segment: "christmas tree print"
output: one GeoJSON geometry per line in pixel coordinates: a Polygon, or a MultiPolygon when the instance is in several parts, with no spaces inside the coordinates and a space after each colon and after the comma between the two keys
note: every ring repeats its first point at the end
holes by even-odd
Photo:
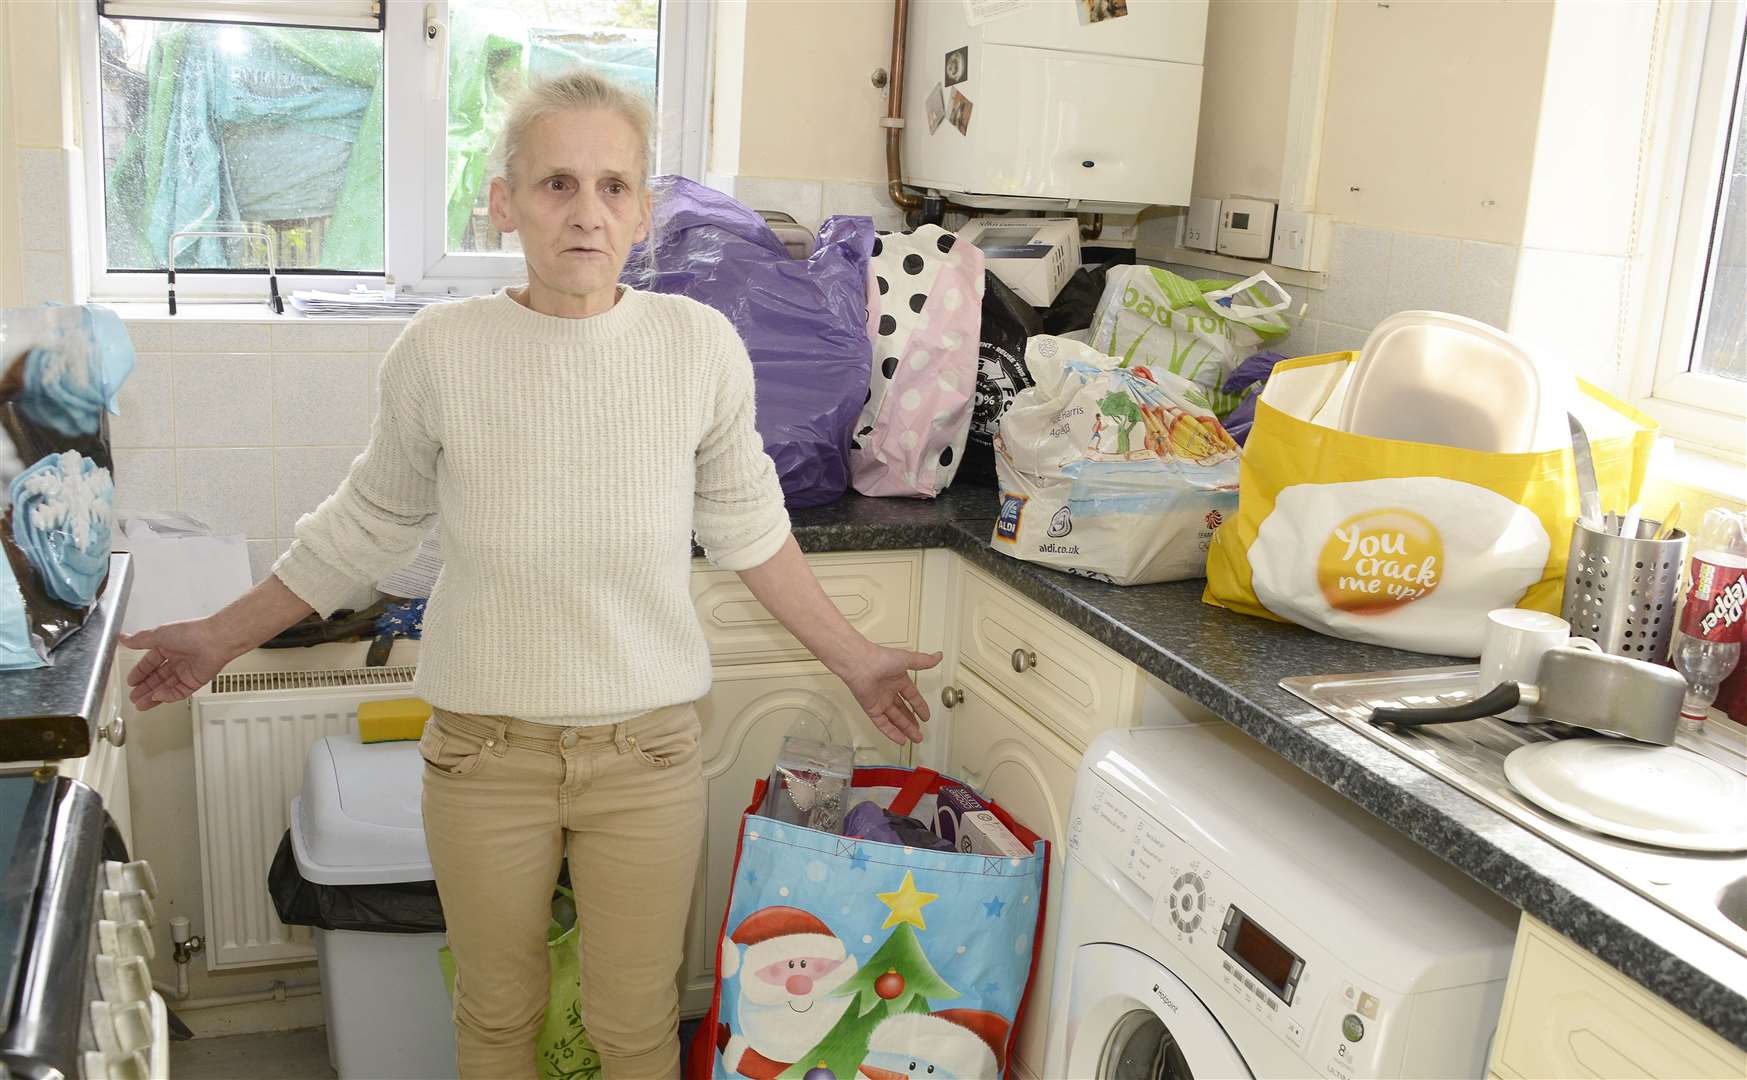
{"type": "Polygon", "coordinates": [[[931,965],[917,935],[917,929],[927,930],[922,908],[938,896],[916,889],[911,871],[906,871],[901,887],[893,892],[876,894],[890,911],[881,929],[897,927],[860,970],[832,993],[853,998],[851,1006],[818,1043],[782,1074],[779,1080],[847,1080],[855,1077],[867,1050],[870,1033],[887,1017],[905,1013],[929,1013],[932,1001],[950,1000],[960,995],[931,965]]]}

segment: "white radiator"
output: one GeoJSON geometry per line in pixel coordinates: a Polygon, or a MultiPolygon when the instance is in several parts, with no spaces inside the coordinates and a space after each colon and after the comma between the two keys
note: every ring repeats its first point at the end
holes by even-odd
{"type": "Polygon", "coordinates": [[[309,748],[323,736],[356,731],[357,707],[364,701],[411,696],[412,666],[315,671],[224,673],[193,696],[194,747],[208,970],[218,970],[312,960],[315,954],[310,928],[285,926],[277,919],[267,889],[267,875],[275,851],[289,824],[289,800],[299,792],[309,748]]]}

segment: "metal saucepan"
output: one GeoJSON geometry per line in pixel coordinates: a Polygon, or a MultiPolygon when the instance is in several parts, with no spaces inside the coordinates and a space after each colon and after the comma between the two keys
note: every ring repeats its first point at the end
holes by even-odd
{"type": "Polygon", "coordinates": [[[1404,727],[1467,721],[1503,713],[1519,705],[1527,707],[1537,722],[1554,722],[1656,745],[1673,745],[1686,681],[1674,670],[1630,658],[1566,647],[1550,649],[1541,659],[1534,684],[1504,682],[1477,699],[1457,706],[1426,708],[1375,708],[1370,720],[1404,727]]]}

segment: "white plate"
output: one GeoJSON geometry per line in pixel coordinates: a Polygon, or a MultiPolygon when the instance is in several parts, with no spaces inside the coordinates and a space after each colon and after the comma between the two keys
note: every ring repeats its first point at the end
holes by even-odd
{"type": "Polygon", "coordinates": [[[1513,788],[1528,801],[1568,821],[1600,833],[1654,846],[1691,851],[1730,852],[1747,850],[1747,777],[1717,762],[1679,746],[1658,747],[1605,738],[1573,738],[1521,746],[1505,759],[1504,771],[1513,788]]]}

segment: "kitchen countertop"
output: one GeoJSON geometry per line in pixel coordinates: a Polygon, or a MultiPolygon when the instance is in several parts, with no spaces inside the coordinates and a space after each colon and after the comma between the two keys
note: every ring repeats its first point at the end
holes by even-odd
{"type": "Polygon", "coordinates": [[[124,553],[111,554],[107,581],[95,607],[82,626],[51,652],[49,665],[34,669],[0,671],[0,761],[51,760],[86,756],[93,745],[130,587],[132,574],[131,556],[124,553]]]}
{"type": "Polygon", "coordinates": [[[1740,1048],[1747,1049],[1747,958],[1495,811],[1279,688],[1278,680],[1291,676],[1366,672],[1463,662],[1335,639],[1298,627],[1240,615],[1202,603],[1203,581],[1119,587],[1061,573],[999,554],[988,543],[997,510],[996,493],[988,487],[957,487],[932,502],[849,496],[833,505],[790,512],[795,535],[807,553],[946,547],[1230,722],[1507,900],[1563,934],[1740,1048]]]}

